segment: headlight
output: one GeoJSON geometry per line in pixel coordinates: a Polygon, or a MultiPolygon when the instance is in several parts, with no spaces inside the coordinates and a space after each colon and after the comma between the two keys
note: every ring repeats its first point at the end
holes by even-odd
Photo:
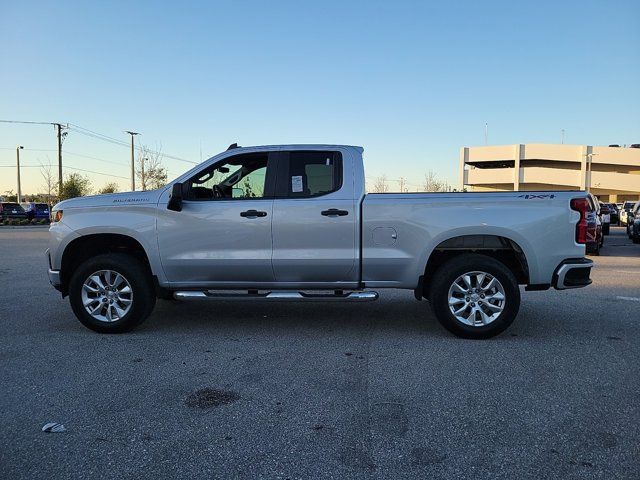
{"type": "Polygon", "coordinates": [[[63,210],[58,210],[53,212],[53,222],[58,222],[62,219],[63,215],[63,210]]]}

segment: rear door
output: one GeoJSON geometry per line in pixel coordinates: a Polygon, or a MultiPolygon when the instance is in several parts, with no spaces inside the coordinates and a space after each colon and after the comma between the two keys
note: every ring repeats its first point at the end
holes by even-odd
{"type": "Polygon", "coordinates": [[[352,174],[345,175],[343,169],[346,164],[340,151],[320,150],[293,150],[279,153],[272,226],[273,246],[272,264],[276,282],[312,285],[344,283],[353,286],[358,282],[357,255],[357,211],[351,188],[342,188],[345,180],[352,181],[352,174]]]}

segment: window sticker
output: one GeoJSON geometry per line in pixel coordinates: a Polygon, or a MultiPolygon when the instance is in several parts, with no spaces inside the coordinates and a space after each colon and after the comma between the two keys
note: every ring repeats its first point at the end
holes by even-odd
{"type": "Polygon", "coordinates": [[[291,178],[292,186],[291,184],[292,192],[294,193],[301,192],[303,191],[303,187],[302,176],[292,176],[291,178]]]}

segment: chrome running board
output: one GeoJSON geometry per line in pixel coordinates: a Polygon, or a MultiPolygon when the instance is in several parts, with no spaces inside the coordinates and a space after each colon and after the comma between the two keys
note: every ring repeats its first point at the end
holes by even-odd
{"type": "Polygon", "coordinates": [[[373,291],[359,291],[343,292],[339,291],[332,293],[310,293],[299,291],[274,291],[259,293],[255,291],[248,291],[244,293],[217,291],[177,291],[172,294],[176,300],[233,300],[250,301],[254,300],[267,301],[321,301],[325,302],[330,301],[359,302],[376,301],[379,296],[377,292],[373,291]]]}

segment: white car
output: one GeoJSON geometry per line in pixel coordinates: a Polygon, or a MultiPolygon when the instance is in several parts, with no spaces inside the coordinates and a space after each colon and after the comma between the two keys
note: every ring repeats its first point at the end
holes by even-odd
{"type": "Polygon", "coordinates": [[[620,210],[620,223],[622,226],[626,226],[628,222],[628,214],[633,208],[636,202],[637,201],[625,201],[620,210]]]}

